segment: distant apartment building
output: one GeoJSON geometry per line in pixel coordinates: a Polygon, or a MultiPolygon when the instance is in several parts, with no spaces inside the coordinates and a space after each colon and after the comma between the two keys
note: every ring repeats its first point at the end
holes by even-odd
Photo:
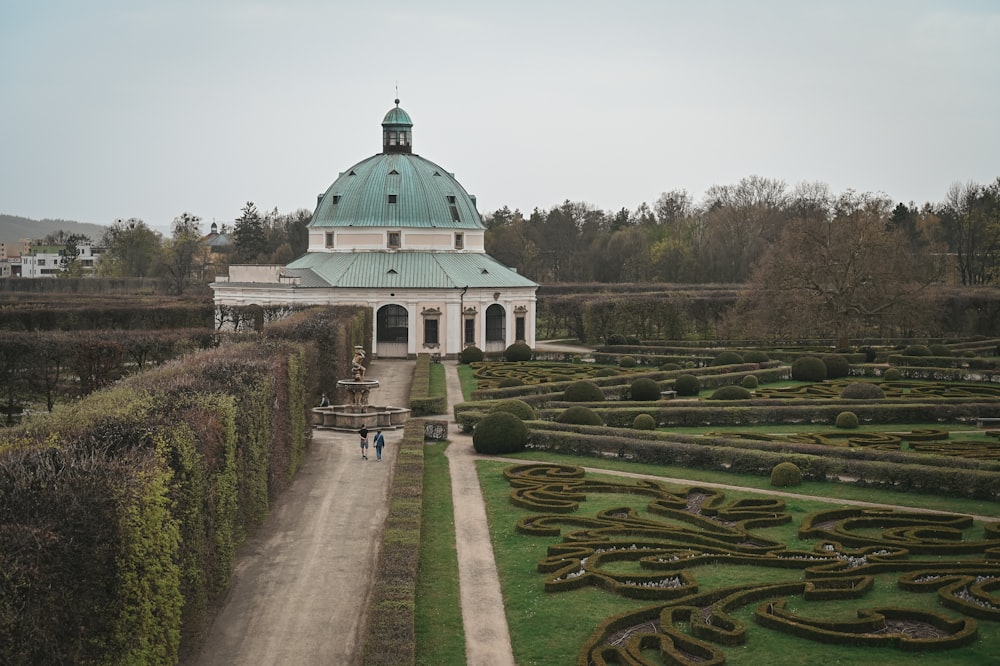
{"type": "Polygon", "coordinates": [[[31,241],[26,239],[15,242],[0,242],[0,260],[5,259],[9,259],[22,256],[29,253],[31,248],[31,241]]]}
{"type": "MultiPolygon", "coordinates": [[[[65,246],[34,246],[26,253],[21,255],[20,260],[21,267],[20,276],[26,278],[39,278],[56,277],[65,270],[63,259],[66,250],[65,246]]],[[[85,274],[92,274],[103,250],[90,244],[79,244],[77,248],[77,259],[85,274]]]]}

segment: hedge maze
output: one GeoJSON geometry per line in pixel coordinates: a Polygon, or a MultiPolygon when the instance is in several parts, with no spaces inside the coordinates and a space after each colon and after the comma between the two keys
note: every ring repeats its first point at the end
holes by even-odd
{"type": "Polygon", "coordinates": [[[531,513],[517,520],[516,531],[527,536],[560,537],[536,563],[547,594],[569,594],[586,586],[636,601],[637,607],[602,620],[580,648],[576,664],[724,664],[728,648],[766,639],[770,631],[817,643],[917,651],[955,650],[976,642],[981,622],[1000,622],[1000,523],[979,526],[968,516],[853,508],[840,508],[809,514],[799,523],[797,534],[803,546],[794,548],[761,535],[759,531],[793,521],[780,497],[729,501],[722,492],[695,487],[677,489],[653,480],[602,481],[589,478],[580,467],[539,463],[510,466],[505,471],[512,504],[531,513]],[[750,569],[799,571],[799,581],[776,575],[775,581],[716,587],[700,585],[699,575],[713,565],[734,565],[750,569]],[[586,513],[587,498],[600,493],[648,497],[644,513],[627,506],[586,513]],[[895,584],[898,605],[872,607],[864,601],[877,582],[895,584]],[[941,610],[908,606],[911,595],[935,594],[941,610]]]}

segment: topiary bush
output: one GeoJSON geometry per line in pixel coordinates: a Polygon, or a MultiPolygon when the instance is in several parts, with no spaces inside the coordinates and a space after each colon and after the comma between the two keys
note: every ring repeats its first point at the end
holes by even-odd
{"type": "Polygon", "coordinates": [[[932,344],[928,346],[932,356],[946,357],[954,355],[951,350],[947,345],[941,344],[932,344]]]}
{"type": "Polygon", "coordinates": [[[742,400],[751,398],[751,393],[744,387],[737,385],[730,385],[717,388],[712,394],[709,399],[714,400],[742,400]]]}
{"type": "Polygon", "coordinates": [[[904,356],[924,357],[933,355],[930,349],[927,345],[918,344],[910,345],[904,348],[901,353],[904,356]]]}
{"type": "Polygon", "coordinates": [[[630,345],[637,346],[641,345],[641,339],[636,336],[632,335],[628,335],[626,338],[626,344],[630,345]]]}
{"type": "Polygon", "coordinates": [[[490,413],[500,412],[504,412],[512,414],[522,420],[534,420],[536,417],[534,410],[529,404],[522,400],[518,399],[506,399],[494,404],[490,409],[490,413]]]}
{"type": "Polygon", "coordinates": [[[594,377],[605,377],[616,376],[621,373],[616,369],[611,367],[602,367],[597,369],[594,373],[594,377]]]}
{"type": "Polygon", "coordinates": [[[664,363],[658,367],[659,370],[664,371],[672,371],[679,370],[683,367],[680,364],[672,362],[667,362],[669,363],[664,363]]]}
{"type": "Polygon", "coordinates": [[[754,375],[747,375],[742,378],[741,383],[743,387],[749,390],[756,389],[758,386],[758,378],[754,375]]]}
{"type": "Polygon", "coordinates": [[[883,374],[883,379],[886,381],[899,381],[902,376],[900,370],[896,368],[888,368],[883,374]]]}
{"type": "Polygon", "coordinates": [[[675,379],[674,388],[678,396],[697,396],[701,390],[699,377],[691,374],[682,374],[675,379]]]}
{"type": "Polygon", "coordinates": [[[761,363],[769,361],[770,359],[767,353],[761,350],[750,350],[743,354],[744,361],[748,363],[761,363]]]}
{"type": "Polygon", "coordinates": [[[473,446],[478,453],[487,454],[498,454],[519,452],[524,450],[527,444],[528,432],[527,427],[520,418],[508,412],[501,411],[488,414],[477,423],[473,431],[473,446]]]}
{"type": "Polygon", "coordinates": [[[475,346],[467,346],[459,353],[459,361],[464,364],[467,364],[475,362],[482,362],[484,358],[484,354],[482,350],[475,346]]]}
{"type": "Polygon", "coordinates": [[[801,485],[802,479],[802,474],[800,469],[794,464],[790,462],[783,462],[776,465],[772,470],[770,478],[770,485],[777,487],[788,487],[801,485]]]}
{"type": "Polygon", "coordinates": [[[532,357],[532,349],[525,342],[515,342],[507,347],[504,352],[505,361],[512,362],[530,361],[532,357]]]}
{"type": "Polygon", "coordinates": [[[604,400],[604,393],[596,384],[588,380],[578,380],[565,389],[563,400],[570,402],[595,402],[604,400]]]}
{"type": "Polygon", "coordinates": [[[721,353],[713,360],[711,365],[715,366],[726,365],[740,364],[744,362],[743,356],[734,351],[725,351],[721,353]]]}
{"type": "Polygon", "coordinates": [[[620,334],[611,334],[606,339],[606,343],[608,346],[625,345],[627,341],[625,336],[620,334]]]}
{"type": "Polygon", "coordinates": [[[838,414],[835,421],[835,427],[843,429],[855,429],[859,427],[859,420],[856,414],[850,411],[845,411],[838,414]]]}
{"type": "Polygon", "coordinates": [[[821,357],[826,369],[826,379],[832,379],[846,377],[850,374],[850,363],[844,355],[838,354],[828,354],[821,357]]]}
{"type": "Polygon", "coordinates": [[[572,406],[563,411],[556,417],[555,421],[559,423],[581,425],[604,425],[603,421],[599,415],[591,409],[583,406],[572,406]]]}
{"type": "Polygon", "coordinates": [[[636,416],[633,421],[633,429],[640,430],[655,430],[656,426],[656,421],[651,415],[643,413],[636,416]]]}
{"type": "Polygon", "coordinates": [[[620,367],[625,368],[632,368],[636,367],[637,363],[636,359],[634,357],[626,355],[619,358],[618,362],[620,367]]]}
{"type": "Polygon", "coordinates": [[[524,385],[524,381],[518,377],[506,377],[498,382],[497,386],[501,388],[515,387],[524,385]]]}
{"type": "Polygon", "coordinates": [[[884,390],[877,384],[870,382],[858,381],[860,382],[853,382],[845,387],[840,393],[840,397],[846,399],[881,399],[885,398],[884,390]]]}
{"type": "Polygon", "coordinates": [[[814,382],[823,381],[826,377],[826,366],[821,358],[811,356],[797,358],[793,363],[791,369],[791,375],[793,380],[814,382]]]}
{"type": "Polygon", "coordinates": [[[661,398],[661,390],[659,384],[653,379],[646,377],[641,377],[632,382],[630,386],[630,395],[632,400],[637,401],[655,401],[661,398]]]}

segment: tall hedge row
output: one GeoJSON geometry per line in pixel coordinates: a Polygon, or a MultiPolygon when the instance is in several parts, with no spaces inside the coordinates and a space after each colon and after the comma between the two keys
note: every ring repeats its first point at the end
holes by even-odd
{"type": "Polygon", "coordinates": [[[337,347],[302,343],[287,339],[308,321],[291,322],[266,334],[184,357],[0,433],[0,621],[0,663],[175,664],[203,630],[208,607],[228,588],[239,543],[262,522],[274,497],[284,489],[302,461],[311,431],[308,426],[309,386],[317,385],[313,370],[350,361],[352,309],[332,318],[329,311],[313,313],[326,325],[340,328],[337,347]]]}

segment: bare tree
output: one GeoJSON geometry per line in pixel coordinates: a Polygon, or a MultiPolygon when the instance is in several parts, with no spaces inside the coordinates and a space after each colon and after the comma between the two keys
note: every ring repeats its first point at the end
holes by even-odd
{"type": "Polygon", "coordinates": [[[847,192],[834,202],[832,215],[822,220],[813,214],[795,217],[785,227],[778,241],[755,268],[729,322],[734,328],[755,337],[826,337],[834,339],[838,348],[846,348],[850,337],[870,333],[883,325],[918,327],[920,322],[933,314],[923,293],[926,287],[940,278],[941,267],[933,252],[913,247],[904,230],[890,228],[889,222],[890,202],[881,196],[847,192]]]}

